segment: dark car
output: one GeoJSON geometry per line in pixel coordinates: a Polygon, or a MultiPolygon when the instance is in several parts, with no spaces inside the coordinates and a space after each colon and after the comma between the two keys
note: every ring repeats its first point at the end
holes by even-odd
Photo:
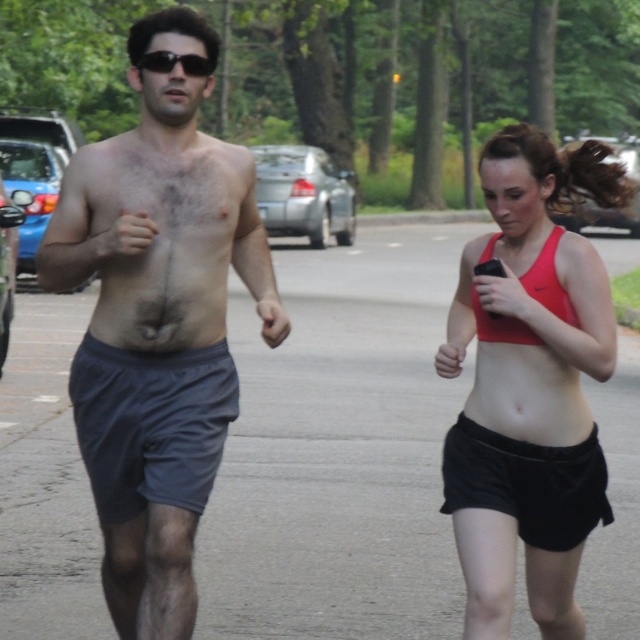
{"type": "Polygon", "coordinates": [[[20,242],[17,267],[19,273],[35,274],[35,256],[49,221],[58,201],[61,181],[64,169],[64,159],[50,144],[20,140],[0,139],[0,173],[3,177],[6,191],[10,193],[16,190],[29,191],[33,196],[33,203],[26,208],[27,221],[19,230],[20,242]]]}
{"type": "Polygon", "coordinates": [[[264,145],[250,147],[256,162],[257,179],[256,194],[261,217],[268,234],[272,236],[308,236],[312,247],[324,250],[333,235],[339,245],[350,246],[355,242],[356,218],[355,191],[347,180],[353,176],[352,172],[339,170],[328,154],[320,148],[300,145],[264,145]]]}
{"type": "MultiPolygon", "coordinates": [[[[11,205],[0,181],[0,379],[2,375],[2,369],[8,353],[10,330],[10,326],[14,316],[14,304],[16,288],[16,268],[18,244],[18,232],[17,227],[24,222],[25,217],[24,212],[11,205]]],[[[15,193],[16,200],[28,203],[31,195],[23,193],[15,193]]]]}
{"type": "Polygon", "coordinates": [[[624,209],[599,207],[592,199],[586,199],[584,203],[575,206],[573,214],[554,214],[550,217],[555,223],[577,233],[586,227],[592,227],[616,229],[628,229],[631,238],[640,238],[640,148],[628,142],[623,143],[613,138],[580,138],[580,140],[568,143],[572,148],[588,139],[600,139],[614,149],[615,155],[609,156],[605,162],[617,162],[624,165],[627,177],[638,186],[638,191],[630,206],[624,209]]]}
{"type": "Polygon", "coordinates": [[[76,122],[63,116],[56,111],[37,108],[24,108],[4,107],[0,106],[0,138],[9,138],[48,143],[53,147],[61,149],[63,153],[69,156],[86,143],[84,136],[76,122]]]}

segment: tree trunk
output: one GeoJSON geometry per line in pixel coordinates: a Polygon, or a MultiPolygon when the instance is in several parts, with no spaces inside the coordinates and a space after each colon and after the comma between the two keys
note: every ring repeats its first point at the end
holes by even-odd
{"type": "Polygon", "coordinates": [[[528,70],[529,84],[528,92],[529,118],[530,122],[538,126],[553,139],[555,135],[555,107],[554,84],[555,49],[559,0],[535,0],[532,18],[528,70]]]}
{"type": "Polygon", "coordinates": [[[216,123],[216,132],[219,138],[224,138],[228,117],[229,75],[230,52],[231,36],[231,8],[232,0],[223,0],[223,23],[220,54],[221,54],[220,65],[216,75],[218,82],[218,107],[216,123]]]}
{"type": "Polygon", "coordinates": [[[446,118],[448,103],[448,76],[445,64],[445,38],[444,33],[445,13],[439,5],[431,0],[422,0],[423,26],[429,29],[428,36],[423,38],[420,45],[419,58],[415,152],[410,195],[407,204],[408,210],[429,209],[445,209],[445,204],[442,192],[442,168],[444,156],[444,123],[446,118]]]}
{"type": "Polygon", "coordinates": [[[376,81],[374,85],[372,110],[373,124],[369,140],[369,157],[368,174],[387,173],[388,168],[392,137],[393,114],[395,107],[396,90],[394,79],[394,75],[396,68],[400,6],[400,0],[378,0],[377,7],[383,33],[377,42],[379,50],[388,52],[387,56],[378,63],[376,71],[376,81]]]}
{"type": "Polygon", "coordinates": [[[284,53],[287,66],[290,75],[304,141],[307,144],[320,147],[329,153],[340,169],[355,171],[354,159],[355,143],[353,131],[343,104],[344,73],[333,52],[327,31],[327,20],[325,11],[321,9],[315,26],[304,38],[306,53],[303,49],[299,34],[301,24],[310,15],[314,5],[313,0],[298,0],[295,4],[292,16],[284,21],[284,53]]]}
{"type": "Polygon", "coordinates": [[[344,85],[343,105],[350,125],[353,129],[353,122],[355,106],[356,77],[357,67],[357,59],[356,40],[354,12],[351,2],[342,14],[342,21],[344,36],[345,80],[344,85]]]}
{"type": "Polygon", "coordinates": [[[474,184],[474,178],[475,170],[473,154],[473,98],[471,76],[470,36],[471,28],[469,22],[462,24],[458,11],[458,5],[454,1],[452,9],[452,26],[458,49],[458,53],[461,63],[462,85],[462,119],[464,178],[464,188],[465,208],[474,210],[476,206],[474,184]]]}

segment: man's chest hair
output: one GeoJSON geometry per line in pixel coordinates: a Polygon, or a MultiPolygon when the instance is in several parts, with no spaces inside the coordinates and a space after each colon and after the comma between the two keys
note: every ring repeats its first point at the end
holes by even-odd
{"type": "Polygon", "coordinates": [[[172,229],[195,227],[202,229],[230,222],[239,209],[237,199],[217,163],[202,155],[197,161],[175,165],[165,160],[154,162],[137,157],[131,159],[117,167],[113,167],[113,178],[99,186],[98,191],[109,190],[106,200],[114,204],[103,208],[99,202],[97,210],[113,220],[123,208],[132,213],[145,210],[153,220],[163,228],[172,229]]]}

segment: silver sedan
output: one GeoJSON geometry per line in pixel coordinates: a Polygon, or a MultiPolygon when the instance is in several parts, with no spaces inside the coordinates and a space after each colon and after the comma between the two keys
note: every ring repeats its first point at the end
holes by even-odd
{"type": "Polygon", "coordinates": [[[309,236],[311,248],[324,249],[334,235],[339,246],[352,246],[355,240],[356,222],[355,191],[347,181],[355,174],[339,170],[326,152],[318,147],[298,145],[265,145],[249,147],[256,159],[257,178],[256,194],[261,217],[269,236],[309,236]]]}

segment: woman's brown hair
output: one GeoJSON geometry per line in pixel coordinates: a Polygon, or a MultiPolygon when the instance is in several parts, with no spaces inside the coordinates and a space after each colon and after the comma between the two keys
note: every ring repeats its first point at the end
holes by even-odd
{"type": "Polygon", "coordinates": [[[552,174],[556,176],[556,187],[545,203],[550,210],[565,213],[570,212],[576,203],[583,203],[586,198],[591,198],[600,206],[606,208],[625,208],[639,189],[626,177],[624,165],[616,162],[604,162],[608,157],[615,154],[613,147],[596,140],[590,140],[568,147],[560,152],[545,133],[527,122],[506,126],[487,141],[481,151],[478,168],[484,159],[507,159],[521,156],[528,162],[533,176],[539,181],[552,174]]]}

